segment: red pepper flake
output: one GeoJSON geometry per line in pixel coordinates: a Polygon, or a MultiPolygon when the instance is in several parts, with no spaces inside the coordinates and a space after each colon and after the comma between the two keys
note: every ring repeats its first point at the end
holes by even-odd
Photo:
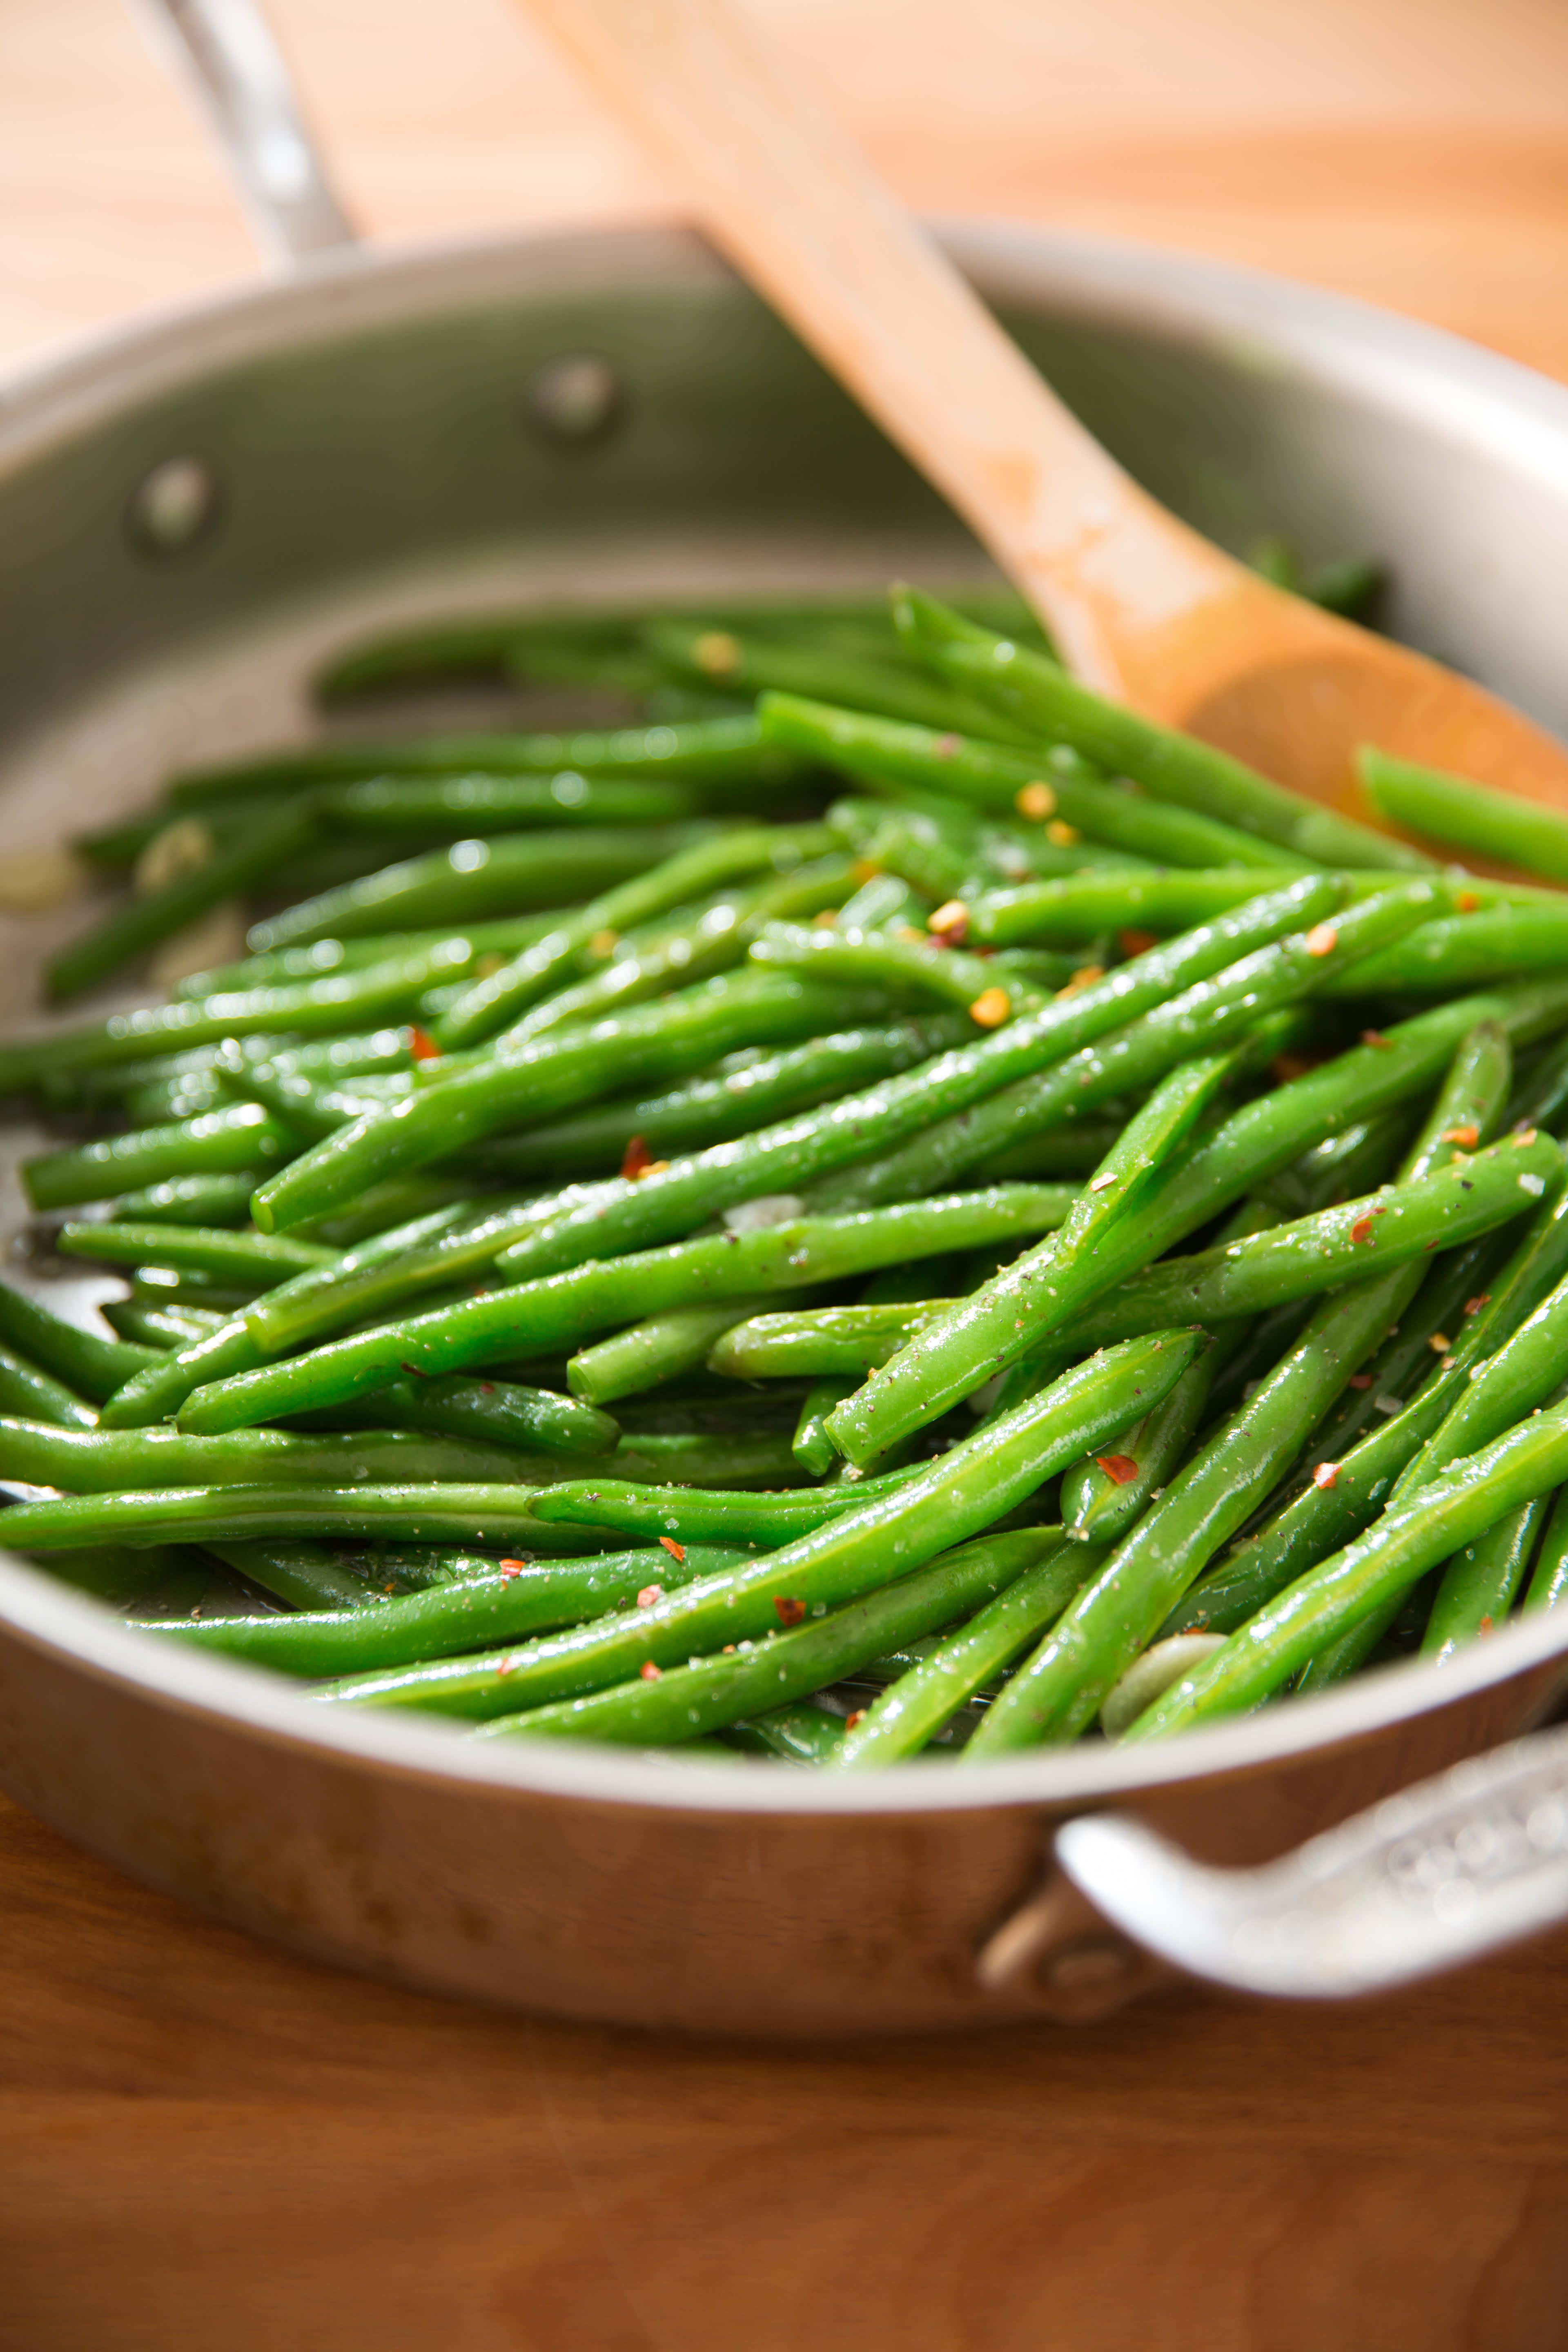
{"type": "Polygon", "coordinates": [[[1469,890],[1462,890],[1456,894],[1454,903],[1456,909],[1462,913],[1476,911],[1479,907],[1481,902],[1477,893],[1469,890]]]}
{"type": "Polygon", "coordinates": [[[1466,1301],[1462,1311],[1465,1318],[1470,1318],[1490,1302],[1490,1294],[1480,1294],[1466,1301]]]}
{"type": "Polygon", "coordinates": [[[666,1549],[678,1563],[684,1564],[686,1558],[685,1547],[679,1540],[668,1536],[660,1536],[658,1540],[660,1547],[666,1549]]]}
{"type": "Polygon", "coordinates": [[[644,1661],[639,1670],[640,1678],[648,1682],[656,1682],[662,1678],[662,1669],[651,1660],[644,1661]]]}
{"type": "Polygon", "coordinates": [[[1145,929],[1130,927],[1120,930],[1117,934],[1119,944],[1126,956],[1131,958],[1152,950],[1158,943],[1158,935],[1145,929]]]}
{"type": "Polygon", "coordinates": [[[1054,815],[1058,803],[1057,793],[1049,783],[1037,780],[1023,785],[1016,794],[1014,805],[1018,814],[1030,821],[1043,822],[1054,815]]]}
{"type": "Polygon", "coordinates": [[[1082,835],[1079,830],[1063,819],[1058,818],[1050,822],[1046,827],[1047,837],[1054,845],[1064,848],[1076,845],[1081,841],[1082,835]]]}
{"type": "Polygon", "coordinates": [[[954,757],[962,751],[963,739],[960,734],[949,732],[938,737],[933,748],[937,756],[946,759],[954,757]]]}
{"type": "Polygon", "coordinates": [[[962,946],[967,936],[970,909],[963,899],[952,898],[936,908],[928,919],[928,929],[943,946],[955,947],[962,946]]]}
{"type": "Polygon", "coordinates": [[[1351,1228],[1350,1239],[1352,1245],[1370,1241],[1373,1231],[1373,1217],[1368,1215],[1357,1220],[1351,1228]]]}
{"type": "Polygon", "coordinates": [[[416,1024],[411,1024],[408,1031],[408,1049],[413,1060],[419,1062],[440,1057],[442,1050],[426,1030],[416,1024]]]}
{"type": "Polygon", "coordinates": [[[804,1620],[806,1612],[806,1605],[804,1600],[789,1596],[774,1596],[773,1606],[782,1624],[786,1627],[795,1626],[804,1620]]]}
{"type": "Polygon", "coordinates": [[[1369,1028],[1363,1031],[1361,1038],[1363,1045],[1370,1048],[1380,1050],[1393,1050],[1393,1041],[1382,1032],[1373,1028],[1369,1028]]]}
{"type": "Polygon", "coordinates": [[[526,1563],[521,1559],[508,1559],[500,1561],[500,1574],[503,1580],[510,1580],[525,1571],[526,1563]]]}
{"type": "Polygon", "coordinates": [[[411,1377],[422,1379],[428,1376],[416,1364],[405,1361],[401,1364],[401,1369],[404,1372],[411,1377]]]}
{"type": "Polygon", "coordinates": [[[860,1708],[852,1711],[845,1719],[845,1727],[846,1732],[853,1731],[864,1721],[868,1709],[860,1708]]]}
{"type": "Polygon", "coordinates": [[[969,1006],[970,1017],[979,1025],[985,1028],[997,1028],[1006,1020],[1011,1010],[1011,999],[1005,988],[999,985],[985,989],[969,1006]]]}
{"type": "Polygon", "coordinates": [[[1123,1454],[1109,1454],[1095,1457],[1096,1464],[1110,1479],[1119,1486],[1129,1484],[1139,1475],[1139,1465],[1135,1459],[1123,1454]]]}
{"type": "Polygon", "coordinates": [[[1352,1388],[1363,1391],[1371,1387],[1373,1382],[1373,1374],[1363,1372],[1350,1376],[1349,1384],[1352,1388]]]}
{"type": "Polygon", "coordinates": [[[1439,1356],[1447,1356],[1453,1343],[1448,1336],[1439,1331],[1436,1331],[1428,1337],[1426,1343],[1433,1353],[1439,1356]]]}
{"type": "Polygon", "coordinates": [[[1330,1490],[1335,1486],[1339,1472],[1339,1464],[1324,1462],[1316,1465],[1312,1474],[1313,1486],[1320,1489],[1330,1490]]]}
{"type": "Polygon", "coordinates": [[[1442,1140],[1473,1150],[1479,1142],[1479,1128],[1474,1123],[1464,1123],[1443,1132],[1442,1140]]]}
{"type": "Polygon", "coordinates": [[[653,1163],[653,1157],[644,1138],[639,1134],[632,1136],[626,1146],[620,1171],[623,1180],[637,1181],[653,1163]]]}
{"type": "Polygon", "coordinates": [[[636,1597],[637,1608],[649,1608],[664,1597],[664,1589],[657,1583],[652,1583],[639,1590],[636,1597]]]}
{"type": "Polygon", "coordinates": [[[1478,1633],[1481,1635],[1490,1634],[1494,1630],[1494,1621],[1489,1613],[1482,1617],[1478,1627],[1478,1633]]]}
{"type": "Polygon", "coordinates": [[[836,927],[838,918],[838,910],[831,908],[817,911],[813,919],[814,927],[827,929],[836,927]]]}
{"type": "Polygon", "coordinates": [[[1306,934],[1304,943],[1307,953],[1316,959],[1326,957],[1334,951],[1338,942],[1337,929],[1332,924],[1321,923],[1312,927],[1306,934]]]}

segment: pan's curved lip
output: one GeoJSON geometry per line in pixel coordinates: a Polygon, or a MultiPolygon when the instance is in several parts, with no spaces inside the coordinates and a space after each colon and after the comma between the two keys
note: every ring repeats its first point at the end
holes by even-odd
{"type": "MultiPolygon", "coordinates": [[[[967,215],[938,217],[931,224],[942,241],[994,300],[1025,300],[1047,289],[1084,312],[1162,325],[1174,341],[1202,338],[1262,372],[1304,369],[1324,383],[1395,392],[1401,410],[1461,442],[1481,442],[1520,475],[1568,483],[1568,388],[1448,331],[1348,296],[1237,263],[1091,232],[967,215]]],[[[404,316],[414,291],[426,316],[521,293],[626,291],[632,285],[734,290],[741,281],[697,230],[669,222],[528,232],[496,232],[449,240],[394,243],[312,257],[285,278],[258,280],[100,331],[22,368],[0,383],[0,469],[90,426],[109,407],[172,392],[198,373],[275,352],[283,331],[290,349],[340,340],[404,316]]]]}
{"type": "Polygon", "coordinates": [[[151,1707],[389,1779],[649,1811],[822,1818],[943,1814],[1005,1808],[1060,1811],[1248,1771],[1341,1747],[1454,1704],[1568,1653],[1568,1610],[1517,1620],[1444,1665],[1409,1662],[1348,1682],[1343,1688],[1174,1738],[1167,1745],[1122,1749],[1096,1743],[963,1766],[935,1759],[863,1777],[669,1757],[564,1740],[474,1740],[466,1727],[431,1717],[330,1706],[261,1669],[181,1647],[134,1627],[12,1556],[0,1552],[0,1640],[48,1654],[89,1679],[135,1690],[151,1707]]]}
{"type": "MultiPolygon", "coordinates": [[[[670,1759],[572,1743],[476,1741],[438,1719],[330,1709],[260,1670],[160,1644],[15,1558],[0,1553],[0,1641],[47,1654],[89,1678],[138,1693],[150,1706],[384,1777],[510,1795],[696,1813],[831,1818],[940,1814],[1004,1806],[1058,1811],[1256,1769],[1345,1745],[1543,1666],[1568,1650],[1568,1612],[1513,1622],[1448,1664],[1402,1664],[1322,1696],[1139,1750],[1083,1747],[958,1768],[938,1761],[864,1779],[670,1759]]],[[[1376,387],[1394,406],[1544,481],[1568,482],[1568,390],[1441,330],[1252,268],[1087,233],[964,218],[938,224],[944,243],[996,300],[1065,294],[1079,310],[1164,324],[1173,340],[1207,339],[1259,369],[1303,370],[1321,382],[1376,387]]],[[[696,233],[676,226],[640,226],[479,237],[317,257],[288,279],[253,284],[117,328],[17,373],[0,387],[0,469],[28,462],[136,398],[152,399],[213,370],[278,352],[342,339],[405,315],[411,291],[423,289],[426,316],[529,292],[734,286],[733,273],[696,233]]]]}

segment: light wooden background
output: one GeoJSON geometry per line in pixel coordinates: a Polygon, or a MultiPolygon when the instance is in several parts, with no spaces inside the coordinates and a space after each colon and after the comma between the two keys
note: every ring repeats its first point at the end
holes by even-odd
{"type": "MultiPolygon", "coordinates": [[[[489,2015],[332,1977],[186,1916],[0,1808],[0,2352],[796,2352],[815,2344],[906,2352],[1558,2352],[1568,2333],[1568,1937],[1380,2007],[1316,2013],[1223,2007],[1185,1992],[1100,2029],[836,2051],[702,2045],[489,2015]]],[[[1424,315],[1568,378],[1568,5],[1547,0],[765,0],[767,15],[902,194],[921,205],[1058,219],[1276,266],[1424,315]]],[[[0,0],[0,368],[19,365],[104,322],[233,282],[258,266],[206,146],[120,0],[0,0]]],[[[673,201],[500,0],[274,0],[347,197],[374,234],[407,239],[473,226],[668,214],[673,201]]]]}

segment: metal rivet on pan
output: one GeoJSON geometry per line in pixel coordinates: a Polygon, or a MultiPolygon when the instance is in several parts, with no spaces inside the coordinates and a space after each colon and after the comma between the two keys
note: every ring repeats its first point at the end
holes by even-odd
{"type": "Polygon", "coordinates": [[[218,482],[211,467],[204,460],[187,454],[168,458],[153,467],[132,493],[128,509],[128,526],[132,541],[144,553],[158,559],[181,554],[194,545],[208,531],[216,516],[219,501],[218,482]]]}
{"type": "Polygon", "coordinates": [[[526,382],[524,407],[528,423],[543,437],[557,443],[582,446],[603,436],[617,420],[624,405],[624,386],[616,371],[605,360],[592,354],[566,355],[540,366],[526,382]]]}

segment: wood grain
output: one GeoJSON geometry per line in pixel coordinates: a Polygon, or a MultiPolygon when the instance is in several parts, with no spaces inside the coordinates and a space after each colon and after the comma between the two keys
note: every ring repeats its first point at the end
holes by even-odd
{"type": "MultiPolygon", "coordinates": [[[[129,1884],[14,1810],[0,1811],[0,2352],[798,2352],[806,2340],[910,2352],[1555,2352],[1568,2332],[1568,1937],[1376,2007],[1300,2012],[1215,2004],[1184,1990],[1100,2028],[829,2050],[700,2044],[494,2015],[332,1975],[254,1944],[129,1884]]],[[[1054,218],[1279,267],[1426,316],[1568,377],[1568,11],[1552,0],[768,0],[763,12],[899,193],[922,205],[1054,218]]],[[[198,131],[119,0],[9,0],[0,14],[0,366],[21,364],[93,326],[246,276],[256,267],[238,215],[198,131]]],[[[490,225],[658,214],[668,194],[502,0],[273,0],[351,201],[375,233],[406,238],[490,225]]]]}

